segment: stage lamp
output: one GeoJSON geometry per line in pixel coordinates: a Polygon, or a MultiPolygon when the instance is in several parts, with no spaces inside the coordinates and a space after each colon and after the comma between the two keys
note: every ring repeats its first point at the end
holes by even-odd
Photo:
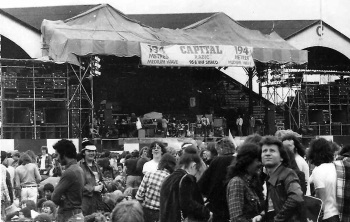
{"type": "Polygon", "coordinates": [[[100,76],[101,74],[100,70],[99,70],[101,67],[100,63],[101,59],[97,56],[93,56],[91,57],[90,66],[90,74],[93,76],[100,76]]]}

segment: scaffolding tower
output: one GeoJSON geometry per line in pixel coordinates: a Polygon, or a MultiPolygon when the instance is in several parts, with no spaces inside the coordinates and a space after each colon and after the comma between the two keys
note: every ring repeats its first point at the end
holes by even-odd
{"type": "Polygon", "coordinates": [[[83,81],[85,72],[79,67],[73,66],[69,64],[57,64],[50,61],[45,61],[29,59],[0,59],[0,76],[1,82],[0,86],[1,122],[1,139],[48,139],[71,138],[80,138],[85,135],[85,129],[89,126],[91,114],[93,113],[93,91],[86,90],[83,81]]]}
{"type": "Polygon", "coordinates": [[[265,89],[265,98],[277,105],[284,112],[284,120],[286,127],[305,135],[349,135],[349,110],[350,72],[326,70],[317,70],[299,69],[287,67],[275,68],[266,70],[266,79],[263,79],[262,85],[265,89]]]}

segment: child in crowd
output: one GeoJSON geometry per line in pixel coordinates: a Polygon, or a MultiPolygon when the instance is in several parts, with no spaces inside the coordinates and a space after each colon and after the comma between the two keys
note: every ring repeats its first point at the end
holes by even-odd
{"type": "Polygon", "coordinates": [[[39,212],[42,208],[42,205],[45,201],[50,200],[51,200],[51,196],[54,190],[54,186],[50,183],[48,183],[44,185],[43,189],[44,197],[38,200],[37,203],[37,207],[39,210],[39,212]]]}
{"type": "Polygon", "coordinates": [[[56,215],[56,207],[55,203],[50,200],[48,200],[44,202],[42,206],[42,213],[44,213],[50,216],[52,221],[55,221],[56,215]]]}

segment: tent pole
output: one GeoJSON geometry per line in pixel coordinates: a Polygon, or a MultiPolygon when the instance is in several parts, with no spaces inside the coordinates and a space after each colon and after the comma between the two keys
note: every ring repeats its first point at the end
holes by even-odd
{"type": "Polygon", "coordinates": [[[252,115],[253,113],[253,70],[255,69],[251,68],[248,68],[249,84],[249,115],[252,115]]]}

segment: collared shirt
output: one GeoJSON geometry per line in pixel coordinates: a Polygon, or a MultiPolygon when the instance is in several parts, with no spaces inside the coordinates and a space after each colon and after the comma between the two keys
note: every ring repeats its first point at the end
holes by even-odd
{"type": "Polygon", "coordinates": [[[59,182],[55,188],[51,198],[52,201],[59,206],[58,212],[74,210],[75,209],[81,209],[82,202],[82,198],[84,186],[85,181],[82,168],[78,165],[75,159],[66,165],[66,169],[63,173],[59,182]]]}
{"type": "Polygon", "coordinates": [[[238,118],[236,122],[236,125],[238,125],[242,126],[243,124],[243,119],[242,118],[238,118]]]}
{"type": "Polygon", "coordinates": [[[46,155],[42,155],[40,164],[40,168],[41,170],[45,170],[47,168],[45,167],[46,157],[48,155],[44,154],[46,155]]]}
{"type": "Polygon", "coordinates": [[[252,178],[249,174],[245,174],[243,177],[237,176],[231,179],[227,187],[227,197],[230,216],[230,220],[233,222],[244,221],[251,221],[252,218],[260,214],[261,210],[261,204],[258,196],[251,186],[252,178]]]}
{"type": "Polygon", "coordinates": [[[157,171],[153,173],[151,172],[147,173],[144,177],[138,190],[136,195],[136,199],[144,201],[143,202],[143,206],[147,208],[155,210],[159,210],[160,206],[160,191],[162,183],[166,177],[170,175],[168,171],[166,170],[157,170],[157,171]]]}

